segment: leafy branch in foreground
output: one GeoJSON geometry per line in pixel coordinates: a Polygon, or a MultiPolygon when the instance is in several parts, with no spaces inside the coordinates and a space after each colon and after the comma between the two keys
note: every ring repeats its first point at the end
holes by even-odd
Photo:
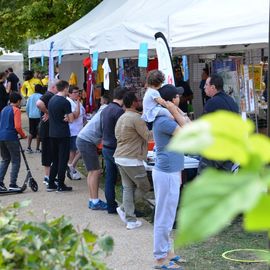
{"type": "Polygon", "coordinates": [[[13,203],[12,205],[5,207],[0,206],[0,245],[1,249],[0,258],[0,269],[4,269],[8,270],[15,269],[31,269],[48,270],[53,269],[57,270],[64,269],[72,269],[81,270],[85,269],[96,270],[104,270],[108,269],[102,261],[105,255],[112,251],[113,241],[111,237],[105,236],[100,238],[86,228],[81,232],[77,232],[69,219],[62,217],[47,221],[41,222],[23,221],[18,219],[17,214],[19,209],[28,205],[29,201],[20,203],[13,203]]]}
{"type": "Polygon", "coordinates": [[[218,160],[231,160],[241,166],[237,173],[233,174],[213,169],[207,169],[191,183],[185,187],[182,198],[181,207],[178,218],[179,229],[177,233],[176,245],[181,246],[204,240],[217,233],[222,229],[234,218],[239,214],[243,212],[244,220],[244,228],[248,231],[267,231],[270,238],[270,196],[268,192],[270,184],[270,170],[266,166],[270,161],[270,141],[266,136],[254,133],[254,125],[250,120],[244,121],[237,115],[230,112],[220,111],[219,112],[208,114],[181,129],[177,135],[173,138],[169,146],[169,150],[193,154],[199,154],[209,159],[218,160]]]}

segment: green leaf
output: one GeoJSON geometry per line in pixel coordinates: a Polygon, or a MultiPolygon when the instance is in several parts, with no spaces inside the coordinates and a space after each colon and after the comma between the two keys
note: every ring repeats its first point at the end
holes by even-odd
{"type": "Polygon", "coordinates": [[[102,250],[106,252],[107,253],[111,252],[113,249],[114,242],[112,237],[108,236],[104,236],[99,239],[98,243],[102,250]]]}
{"type": "Polygon", "coordinates": [[[86,243],[90,244],[91,243],[96,242],[97,238],[97,236],[88,230],[86,229],[85,228],[82,234],[86,242],[86,243]]]}
{"type": "Polygon", "coordinates": [[[202,151],[213,144],[213,137],[211,134],[211,125],[206,121],[201,120],[197,120],[183,127],[172,139],[168,147],[169,150],[174,151],[187,153],[192,154],[198,154],[202,152],[202,151]]]}
{"type": "Polygon", "coordinates": [[[264,135],[260,134],[254,134],[250,136],[249,140],[250,152],[251,152],[263,161],[264,164],[266,164],[270,162],[270,142],[269,138],[264,135]]]}
{"type": "Polygon", "coordinates": [[[236,174],[231,174],[210,169],[207,169],[206,171],[190,184],[185,187],[178,218],[179,230],[177,233],[176,245],[180,246],[203,240],[218,232],[227,225],[233,217],[240,213],[250,209],[255,205],[263,189],[264,185],[262,181],[258,178],[258,174],[241,170],[236,174]]]}
{"type": "Polygon", "coordinates": [[[244,228],[248,231],[264,231],[262,230],[269,231],[270,229],[270,214],[269,216],[270,210],[270,195],[266,194],[264,194],[260,199],[258,203],[256,204],[254,208],[253,208],[244,215],[244,228]]]}
{"type": "Polygon", "coordinates": [[[190,124],[185,126],[176,134],[169,145],[169,150],[193,154],[195,153],[200,154],[210,159],[219,160],[231,160],[244,166],[250,163],[249,144],[249,136],[255,127],[251,121],[243,121],[241,117],[234,113],[223,111],[213,113],[208,114],[195,121],[190,124]]]}

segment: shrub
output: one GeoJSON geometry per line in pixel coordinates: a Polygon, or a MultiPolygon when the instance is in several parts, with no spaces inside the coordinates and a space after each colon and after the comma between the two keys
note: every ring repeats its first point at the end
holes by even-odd
{"type": "Polygon", "coordinates": [[[52,220],[46,220],[43,222],[23,221],[18,218],[18,210],[25,206],[29,205],[29,200],[21,203],[16,202],[6,207],[0,206],[0,245],[1,249],[0,258],[0,269],[4,269],[8,270],[19,269],[60,270],[64,269],[81,270],[85,269],[92,270],[104,270],[108,269],[102,261],[105,255],[112,251],[113,243],[113,239],[107,235],[100,238],[86,228],[81,232],[76,231],[70,220],[63,216],[52,220]]]}

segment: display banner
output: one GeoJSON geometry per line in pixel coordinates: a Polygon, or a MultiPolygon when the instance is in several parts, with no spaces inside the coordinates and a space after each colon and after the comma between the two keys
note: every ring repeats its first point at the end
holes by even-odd
{"type": "Polygon", "coordinates": [[[184,54],[182,58],[182,62],[184,73],[184,81],[188,81],[189,77],[188,62],[187,56],[185,55],[184,54]]]}
{"type": "Polygon", "coordinates": [[[142,43],[140,44],[139,53],[139,57],[138,66],[141,67],[147,67],[148,63],[148,43],[142,43]]]}
{"type": "Polygon", "coordinates": [[[58,52],[58,64],[61,64],[62,60],[62,54],[63,50],[61,49],[59,49],[58,52]]]}
{"type": "Polygon", "coordinates": [[[49,82],[52,82],[54,78],[54,65],[53,54],[53,50],[54,42],[52,41],[50,45],[49,58],[49,82]]]}
{"type": "Polygon", "coordinates": [[[43,68],[44,64],[44,54],[42,54],[41,59],[41,65],[43,68]]]}
{"type": "Polygon", "coordinates": [[[93,64],[92,71],[97,71],[98,65],[98,52],[96,51],[94,52],[93,53],[93,64]]]}

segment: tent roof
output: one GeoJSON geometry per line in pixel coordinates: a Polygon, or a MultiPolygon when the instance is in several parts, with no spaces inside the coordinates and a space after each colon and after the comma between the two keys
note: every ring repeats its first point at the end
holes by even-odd
{"type": "Polygon", "coordinates": [[[224,0],[220,1],[212,0],[193,0],[194,9],[189,10],[185,9],[174,13],[169,18],[169,25],[170,33],[169,42],[172,47],[182,48],[216,46],[242,45],[248,47],[257,44],[257,46],[265,47],[268,42],[269,20],[269,0],[251,1],[253,0],[224,0]]]}
{"type": "Polygon", "coordinates": [[[45,41],[29,46],[29,57],[33,57],[48,56],[49,52],[50,42],[54,40],[54,56],[58,56],[58,49],[62,49],[64,54],[88,52],[99,51],[99,57],[107,57],[111,58],[120,57],[137,56],[140,43],[147,42],[151,55],[155,54],[155,44],[154,33],[163,32],[173,50],[183,54],[194,53],[215,53],[227,51],[242,51],[252,48],[262,48],[267,46],[268,37],[269,0],[260,0],[260,3],[249,0],[172,0],[168,1],[160,0],[113,0],[104,0],[101,4],[77,22],[45,41]]]}
{"type": "Polygon", "coordinates": [[[0,62],[23,62],[23,54],[17,52],[14,52],[10,53],[4,53],[4,54],[0,56],[0,62]]]}

